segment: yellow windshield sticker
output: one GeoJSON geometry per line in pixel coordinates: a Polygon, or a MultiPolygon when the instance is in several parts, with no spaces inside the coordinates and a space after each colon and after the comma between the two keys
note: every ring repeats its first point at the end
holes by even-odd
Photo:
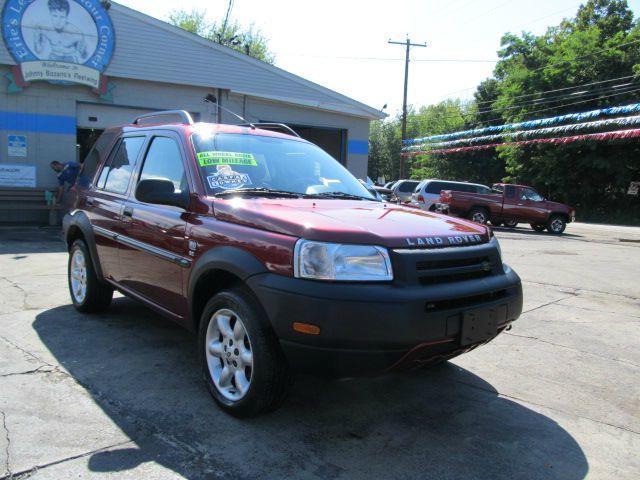
{"type": "Polygon", "coordinates": [[[253,155],[249,153],[235,152],[210,151],[202,152],[197,154],[200,167],[220,165],[234,165],[253,166],[257,166],[257,163],[253,155]]]}

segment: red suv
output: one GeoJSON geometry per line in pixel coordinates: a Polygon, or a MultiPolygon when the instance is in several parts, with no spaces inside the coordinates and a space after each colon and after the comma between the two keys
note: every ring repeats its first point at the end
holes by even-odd
{"type": "Polygon", "coordinates": [[[218,405],[235,416],[251,416],[278,406],[290,385],[293,372],[310,372],[346,376],[414,367],[454,357],[492,339],[521,315],[522,293],[520,279],[502,260],[498,243],[487,226],[379,201],[346,169],[317,146],[293,135],[263,129],[258,125],[238,126],[194,123],[185,111],[154,113],[137,118],[131,125],[105,130],[87,159],[98,166],[89,188],[77,187],[74,208],[62,221],[69,250],[68,279],[73,305],[82,312],[102,311],[109,305],[114,289],[141,302],[198,334],[198,352],[205,382],[218,405]]]}

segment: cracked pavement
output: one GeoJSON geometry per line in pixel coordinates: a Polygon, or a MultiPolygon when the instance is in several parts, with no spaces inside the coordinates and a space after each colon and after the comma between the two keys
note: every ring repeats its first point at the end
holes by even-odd
{"type": "Polygon", "coordinates": [[[522,277],[525,296],[524,313],[512,329],[484,346],[443,365],[410,374],[334,381],[299,376],[287,402],[276,413],[243,422],[218,411],[200,380],[192,335],[129,299],[118,297],[107,314],[81,315],[70,306],[66,282],[66,252],[56,229],[0,227],[0,413],[3,431],[0,435],[0,479],[114,478],[125,479],[293,478],[310,479],[428,478],[631,479],[640,478],[640,349],[640,228],[570,224],[562,238],[533,233],[529,228],[496,229],[505,259],[522,277]]]}

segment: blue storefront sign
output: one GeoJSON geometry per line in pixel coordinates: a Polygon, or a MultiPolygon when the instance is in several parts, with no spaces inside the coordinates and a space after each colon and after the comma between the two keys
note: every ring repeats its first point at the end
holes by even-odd
{"type": "Polygon", "coordinates": [[[89,86],[100,93],[106,92],[106,83],[103,73],[112,58],[115,43],[114,28],[107,12],[99,0],[7,0],[2,11],[2,35],[7,48],[18,65],[14,70],[14,81],[8,90],[18,90],[33,81],[45,81],[58,84],[80,84],[89,86]]]}

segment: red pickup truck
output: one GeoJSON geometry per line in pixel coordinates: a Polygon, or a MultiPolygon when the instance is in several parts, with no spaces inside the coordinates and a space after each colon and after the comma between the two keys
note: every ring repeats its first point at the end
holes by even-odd
{"type": "Polygon", "coordinates": [[[513,229],[519,222],[529,223],[535,231],[541,232],[547,229],[550,234],[562,234],[567,224],[575,220],[575,209],[564,204],[548,201],[540,195],[532,188],[528,186],[498,183],[492,186],[493,194],[483,194],[446,190],[441,192],[440,200],[436,207],[440,212],[468,218],[484,225],[488,221],[497,226],[502,224],[513,229]]]}

